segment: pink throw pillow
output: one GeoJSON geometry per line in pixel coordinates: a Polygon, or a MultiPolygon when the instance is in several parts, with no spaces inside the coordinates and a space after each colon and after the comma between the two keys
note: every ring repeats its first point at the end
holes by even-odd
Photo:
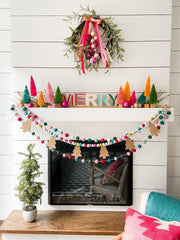
{"type": "MultiPolygon", "coordinates": [[[[120,166],[124,164],[124,160],[121,158],[117,159],[119,160],[113,162],[109,165],[107,169],[107,173],[112,176],[113,176],[118,179],[120,174],[121,174],[122,170],[123,169],[118,169],[120,166]]],[[[115,181],[113,180],[107,176],[105,175],[104,174],[102,181],[101,179],[101,184],[109,184],[115,181]]]]}
{"type": "Polygon", "coordinates": [[[125,227],[122,240],[180,240],[180,222],[170,221],[170,222],[147,216],[140,213],[136,211],[131,208],[128,208],[126,215],[126,220],[125,227]]]}

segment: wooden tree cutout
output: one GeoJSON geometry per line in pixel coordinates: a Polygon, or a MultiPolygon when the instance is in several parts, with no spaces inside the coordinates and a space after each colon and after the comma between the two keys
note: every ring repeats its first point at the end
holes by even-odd
{"type": "Polygon", "coordinates": [[[126,143],[126,148],[124,149],[132,151],[133,148],[135,148],[135,146],[132,140],[128,137],[127,136],[126,143]]]}
{"type": "Polygon", "coordinates": [[[101,157],[105,159],[105,158],[110,156],[109,155],[107,148],[105,146],[101,146],[100,153],[99,157],[101,157]]]}
{"type": "Polygon", "coordinates": [[[56,138],[53,136],[52,136],[49,141],[47,145],[45,146],[49,147],[50,151],[52,149],[56,149],[56,138]]]}
{"type": "Polygon", "coordinates": [[[75,146],[73,151],[72,156],[76,157],[74,158],[82,157],[81,152],[80,146],[75,146]]]}
{"type": "Polygon", "coordinates": [[[157,136],[158,136],[160,132],[160,131],[154,124],[150,123],[149,122],[150,133],[151,131],[151,136],[154,136],[152,135],[157,136]]]}
{"type": "Polygon", "coordinates": [[[29,119],[22,125],[21,129],[22,129],[24,133],[29,132],[30,132],[31,126],[31,120],[29,119]]]}

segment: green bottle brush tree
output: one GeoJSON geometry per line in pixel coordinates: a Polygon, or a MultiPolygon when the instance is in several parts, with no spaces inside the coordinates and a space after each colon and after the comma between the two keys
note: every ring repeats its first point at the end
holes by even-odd
{"type": "Polygon", "coordinates": [[[19,180],[19,185],[15,188],[18,192],[18,194],[16,194],[23,203],[23,210],[28,211],[30,211],[34,209],[36,204],[40,201],[41,204],[41,198],[43,193],[42,186],[44,183],[36,181],[34,180],[38,177],[43,173],[39,171],[40,166],[37,160],[42,157],[39,153],[33,153],[33,149],[35,145],[36,144],[28,144],[27,149],[28,153],[24,153],[20,152],[18,154],[26,156],[24,157],[26,158],[22,161],[20,169],[22,170],[22,171],[18,178],[19,180]]]}

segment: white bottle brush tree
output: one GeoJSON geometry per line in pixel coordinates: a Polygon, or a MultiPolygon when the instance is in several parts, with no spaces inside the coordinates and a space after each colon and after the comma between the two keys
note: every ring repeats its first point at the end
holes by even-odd
{"type": "Polygon", "coordinates": [[[30,211],[34,209],[36,204],[40,201],[41,204],[41,198],[43,193],[42,186],[44,183],[36,181],[34,180],[38,177],[43,173],[39,171],[40,166],[37,160],[42,157],[39,153],[33,153],[33,149],[35,145],[36,144],[30,144],[27,146],[28,154],[20,152],[17,154],[24,155],[25,157],[21,164],[21,168],[20,168],[22,171],[18,178],[19,180],[19,185],[15,188],[18,192],[18,194],[16,194],[23,203],[23,210],[30,211]]]}

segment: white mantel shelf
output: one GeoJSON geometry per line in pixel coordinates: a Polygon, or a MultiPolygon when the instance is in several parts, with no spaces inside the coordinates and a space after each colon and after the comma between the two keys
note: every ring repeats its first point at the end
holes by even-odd
{"type": "MultiPolygon", "coordinates": [[[[123,121],[121,122],[127,121],[125,122],[130,121],[130,122],[135,121],[146,121],[150,120],[151,117],[158,113],[158,111],[162,108],[31,108],[33,109],[28,109],[30,110],[44,120],[49,121],[85,121],[83,122],[90,121],[97,121],[95,122],[102,121],[111,121],[116,122],[123,121]]],[[[173,121],[174,115],[174,110],[175,109],[171,108],[171,114],[168,119],[169,121],[173,121]]]]}

